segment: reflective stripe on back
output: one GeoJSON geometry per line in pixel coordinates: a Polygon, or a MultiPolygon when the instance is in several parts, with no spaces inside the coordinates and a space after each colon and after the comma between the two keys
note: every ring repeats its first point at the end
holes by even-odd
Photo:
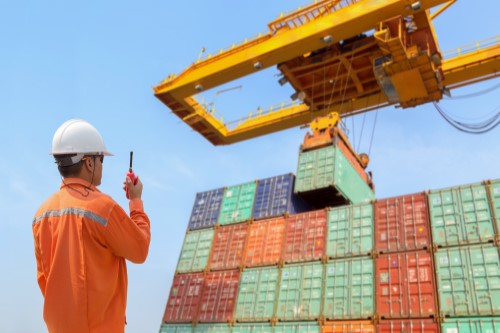
{"type": "Polygon", "coordinates": [[[103,226],[107,225],[108,220],[92,212],[79,208],[65,208],[58,210],[53,210],[44,212],[41,216],[36,217],[33,221],[33,225],[39,222],[44,218],[51,217],[60,217],[66,215],[75,215],[82,216],[100,224],[103,226]]]}

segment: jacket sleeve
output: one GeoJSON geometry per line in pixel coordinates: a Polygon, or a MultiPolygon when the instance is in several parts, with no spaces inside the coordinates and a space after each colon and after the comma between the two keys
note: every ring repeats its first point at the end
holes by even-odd
{"type": "Polygon", "coordinates": [[[46,283],[46,279],[45,275],[43,271],[42,263],[41,254],[40,248],[37,242],[36,235],[36,230],[38,226],[34,226],[33,228],[34,242],[35,255],[36,259],[37,271],[37,281],[43,296],[45,297],[46,283]]]}
{"type": "Polygon", "coordinates": [[[117,203],[113,207],[106,227],[105,236],[106,242],[114,254],[124,258],[134,263],[142,263],[146,260],[148,253],[150,241],[150,222],[148,217],[144,211],[142,199],[135,198],[129,201],[130,217],[117,203]]]}

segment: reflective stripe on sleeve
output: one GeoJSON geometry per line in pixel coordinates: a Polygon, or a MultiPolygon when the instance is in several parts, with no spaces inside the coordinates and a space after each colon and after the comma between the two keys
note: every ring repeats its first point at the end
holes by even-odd
{"type": "Polygon", "coordinates": [[[107,224],[108,220],[92,212],[83,209],[77,208],[65,208],[58,210],[53,210],[44,212],[41,216],[35,217],[32,223],[34,225],[39,222],[43,219],[49,217],[60,217],[66,215],[76,215],[84,217],[94,221],[104,226],[108,225],[107,224]]]}

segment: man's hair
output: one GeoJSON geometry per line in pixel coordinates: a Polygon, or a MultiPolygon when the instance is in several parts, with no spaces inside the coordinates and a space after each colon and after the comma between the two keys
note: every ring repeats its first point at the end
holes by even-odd
{"type": "Polygon", "coordinates": [[[78,175],[80,172],[84,163],[83,159],[76,163],[71,165],[64,166],[62,165],[66,163],[61,163],[62,161],[66,161],[71,157],[76,155],[74,154],[67,154],[63,155],[56,155],[54,156],[55,160],[55,162],[58,166],[58,170],[60,174],[63,178],[73,177],[78,175]]]}

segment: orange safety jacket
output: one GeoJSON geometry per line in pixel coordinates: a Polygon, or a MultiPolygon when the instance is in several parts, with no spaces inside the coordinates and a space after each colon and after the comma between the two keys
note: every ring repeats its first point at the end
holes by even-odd
{"type": "Polygon", "coordinates": [[[103,193],[86,181],[76,178],[65,178],[59,191],[51,196],[36,212],[32,226],[37,266],[37,280],[44,298],[44,319],[50,333],[123,333],[126,322],[125,314],[127,295],[127,272],[125,259],[135,263],[143,263],[147,258],[150,241],[150,224],[148,216],[144,212],[142,200],[137,198],[129,201],[130,216],[109,196],[103,193]]]}

